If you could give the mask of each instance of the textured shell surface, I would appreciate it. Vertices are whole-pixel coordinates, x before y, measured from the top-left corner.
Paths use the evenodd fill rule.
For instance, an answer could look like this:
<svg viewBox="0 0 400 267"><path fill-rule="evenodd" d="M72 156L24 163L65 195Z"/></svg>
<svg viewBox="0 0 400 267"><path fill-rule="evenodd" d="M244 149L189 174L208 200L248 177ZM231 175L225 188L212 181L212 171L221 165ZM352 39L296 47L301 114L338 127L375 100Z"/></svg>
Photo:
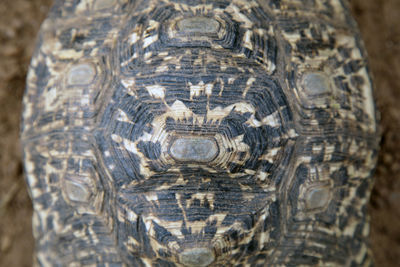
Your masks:
<svg viewBox="0 0 400 267"><path fill-rule="evenodd" d="M23 146L26 177L34 207L33 224L36 246L35 261L38 266L371 266L373 262L368 243L369 226L367 210L378 146L376 115L365 52L355 23L344 0L185 0L57 0L42 26L27 78L21 135Z"/></svg>

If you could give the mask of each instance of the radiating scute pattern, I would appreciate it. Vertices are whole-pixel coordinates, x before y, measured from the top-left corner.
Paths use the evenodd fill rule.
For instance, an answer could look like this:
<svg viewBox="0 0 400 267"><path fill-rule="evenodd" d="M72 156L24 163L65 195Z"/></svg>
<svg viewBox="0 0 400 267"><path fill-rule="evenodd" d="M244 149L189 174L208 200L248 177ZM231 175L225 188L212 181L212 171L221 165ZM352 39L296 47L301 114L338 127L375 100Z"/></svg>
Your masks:
<svg viewBox="0 0 400 267"><path fill-rule="evenodd" d="M377 130L372 91L364 51L355 25L344 2L337 0L203 1L57 0L41 30L29 72L24 100L22 131L26 177L34 205L33 225L37 246L36 260L38 265L55 266L369 266L373 263L367 241L369 227L366 209L371 187L371 174L376 160Z"/></svg>

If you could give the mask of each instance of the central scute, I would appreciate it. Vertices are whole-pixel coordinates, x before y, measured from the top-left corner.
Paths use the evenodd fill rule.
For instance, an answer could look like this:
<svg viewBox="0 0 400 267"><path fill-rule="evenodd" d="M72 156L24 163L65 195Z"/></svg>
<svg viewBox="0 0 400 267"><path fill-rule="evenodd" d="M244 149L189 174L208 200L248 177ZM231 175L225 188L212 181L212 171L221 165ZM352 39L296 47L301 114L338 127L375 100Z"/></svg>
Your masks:
<svg viewBox="0 0 400 267"><path fill-rule="evenodd" d="M237 258L253 249L255 254L259 254L265 243L275 245L280 230L279 203L274 182L280 178L281 172L274 172L290 154L285 151L289 136L284 126L290 115L287 111L286 101L278 83L271 77L247 74L239 79L227 71L215 73L206 69L197 76L180 75L177 71L162 75L155 74L133 78L127 76L120 84L134 84L135 91L121 90L105 113L113 116L105 126L108 130L104 142L113 155L107 164L115 167L110 170L116 190L116 226L120 250L128 262L133 262L138 255L143 258L157 258L166 262L178 262L189 267L196 260L199 266L207 266L209 260L217 264ZM217 251L210 255L206 250Z"/></svg>
<svg viewBox="0 0 400 267"><path fill-rule="evenodd" d="M281 180L282 172L277 170L286 166L292 150L288 148L292 115L278 78L274 73L276 62L276 45L271 33L260 31L237 31L239 25L231 15L199 9L195 14L173 10L178 6L169 6L158 9L149 16L133 16L127 23L135 27L126 27L119 32L118 46L114 57L119 60L118 88L112 96L112 102L103 113L108 118L103 125L107 130L99 144L103 143L110 156L107 163L115 188L115 201L117 209L115 216L118 248L127 262L133 263L139 258L153 262L157 258L159 266L174 266L167 264L176 263L185 266L206 266L236 261L244 255L257 255L264 257L266 246L277 245L280 230L279 198L275 181Z"/></svg>
<svg viewBox="0 0 400 267"><path fill-rule="evenodd" d="M218 151L218 147L215 141L209 138L192 136L194 137L187 136L185 137L180 137L174 140L170 147L169 151L172 157L177 160L180 161L208 162L214 159L217 155Z"/></svg>
<svg viewBox="0 0 400 267"><path fill-rule="evenodd" d="M180 257L180 261L186 266L197 267L202 267L207 266L213 262L215 258L215 257L212 250L205 248L196 248L198 249L193 249L186 251L183 252Z"/></svg>
<svg viewBox="0 0 400 267"><path fill-rule="evenodd" d="M190 33L200 33L204 34L209 33L217 33L218 29L220 25L219 25L218 21L215 20L210 18L202 17L193 17L191 18L186 18L179 21L178 21L177 25L179 30L183 32Z"/></svg>

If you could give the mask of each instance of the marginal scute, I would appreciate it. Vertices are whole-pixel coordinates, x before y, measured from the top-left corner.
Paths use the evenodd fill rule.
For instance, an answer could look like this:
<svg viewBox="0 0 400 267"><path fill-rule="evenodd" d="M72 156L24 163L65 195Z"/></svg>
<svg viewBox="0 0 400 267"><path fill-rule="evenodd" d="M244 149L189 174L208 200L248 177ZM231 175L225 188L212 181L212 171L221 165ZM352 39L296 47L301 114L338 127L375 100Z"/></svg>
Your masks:
<svg viewBox="0 0 400 267"><path fill-rule="evenodd" d="M175 159L179 161L209 162L215 158L218 152L218 147L215 141L209 138L201 137L181 137L176 139L175 139L169 149L171 156Z"/></svg>
<svg viewBox="0 0 400 267"><path fill-rule="evenodd" d="M178 28L181 32L192 33L217 33L219 28L219 22L211 18L203 17L193 17L191 18L187 18L180 20L177 24Z"/></svg>
<svg viewBox="0 0 400 267"><path fill-rule="evenodd" d="M80 63L82 64L73 65L69 70L67 74L67 84L71 86L83 85L87 85L93 82L94 79L96 75L96 70L92 64L88 63Z"/></svg>
<svg viewBox="0 0 400 267"><path fill-rule="evenodd" d="M324 208L329 203L331 196L330 188L321 186L317 186L309 189L306 194L306 205L307 209L312 210Z"/></svg>

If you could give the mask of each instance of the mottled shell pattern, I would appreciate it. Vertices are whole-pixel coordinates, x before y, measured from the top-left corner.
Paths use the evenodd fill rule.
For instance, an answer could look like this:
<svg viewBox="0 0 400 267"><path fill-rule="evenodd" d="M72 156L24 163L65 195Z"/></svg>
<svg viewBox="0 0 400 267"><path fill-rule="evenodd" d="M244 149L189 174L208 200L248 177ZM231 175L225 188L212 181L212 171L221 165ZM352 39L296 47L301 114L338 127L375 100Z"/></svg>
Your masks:
<svg viewBox="0 0 400 267"><path fill-rule="evenodd" d="M36 243L35 264L45 266L370 266L372 259L368 245L369 224L366 209L372 184L371 175L376 160L378 139L373 95L364 52L358 31L344 0L185 0L56 0L48 18L43 23L29 72L24 103L22 138L26 176L34 206L33 224Z"/></svg>

